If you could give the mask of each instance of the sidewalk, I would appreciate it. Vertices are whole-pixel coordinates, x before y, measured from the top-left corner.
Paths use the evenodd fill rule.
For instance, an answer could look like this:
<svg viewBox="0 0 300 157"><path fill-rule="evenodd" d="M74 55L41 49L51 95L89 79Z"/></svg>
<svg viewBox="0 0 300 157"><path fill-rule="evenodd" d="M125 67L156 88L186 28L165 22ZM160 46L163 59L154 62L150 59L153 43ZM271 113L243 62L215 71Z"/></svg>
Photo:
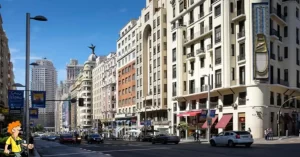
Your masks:
<svg viewBox="0 0 300 157"><path fill-rule="evenodd" d="M265 144L269 144L284 143L292 143L299 142L300 144L300 137L298 136L291 136L285 137L287 136L283 136L279 137L273 137L273 140L266 140L263 138L254 139L254 143L260 144L259 143Z"/></svg>
<svg viewBox="0 0 300 157"><path fill-rule="evenodd" d="M188 139L183 138L181 140L180 138L180 143L197 143L197 141L196 141L192 138L186 138ZM207 139L202 138L200 139L201 143L208 143Z"/></svg>

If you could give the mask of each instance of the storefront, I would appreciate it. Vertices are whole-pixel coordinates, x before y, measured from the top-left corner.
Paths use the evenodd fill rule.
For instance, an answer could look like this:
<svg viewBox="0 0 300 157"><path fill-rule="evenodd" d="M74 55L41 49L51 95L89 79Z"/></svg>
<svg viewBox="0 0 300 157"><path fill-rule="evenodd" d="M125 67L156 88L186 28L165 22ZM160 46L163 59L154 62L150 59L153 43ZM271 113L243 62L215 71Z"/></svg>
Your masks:
<svg viewBox="0 0 300 157"><path fill-rule="evenodd" d="M135 114L124 114L124 117L116 118L116 130L115 132L117 137L122 137L130 130L137 130L137 116L136 118Z"/></svg>

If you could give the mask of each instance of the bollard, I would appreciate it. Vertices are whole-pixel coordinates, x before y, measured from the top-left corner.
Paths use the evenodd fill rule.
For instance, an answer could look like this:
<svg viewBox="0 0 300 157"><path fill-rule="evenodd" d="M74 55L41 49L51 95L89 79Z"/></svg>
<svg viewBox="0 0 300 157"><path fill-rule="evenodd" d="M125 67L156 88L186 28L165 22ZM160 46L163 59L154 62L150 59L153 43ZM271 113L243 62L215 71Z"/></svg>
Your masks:
<svg viewBox="0 0 300 157"><path fill-rule="evenodd" d="M286 137L288 137L288 130L286 130Z"/></svg>

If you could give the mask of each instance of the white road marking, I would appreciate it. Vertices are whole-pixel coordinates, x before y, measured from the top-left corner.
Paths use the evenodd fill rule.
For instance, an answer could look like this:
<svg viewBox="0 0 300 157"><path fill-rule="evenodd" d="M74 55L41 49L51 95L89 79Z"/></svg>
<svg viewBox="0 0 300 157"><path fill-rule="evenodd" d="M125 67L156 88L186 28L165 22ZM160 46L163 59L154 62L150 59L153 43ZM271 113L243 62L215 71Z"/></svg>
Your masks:
<svg viewBox="0 0 300 157"><path fill-rule="evenodd" d="M172 149L170 148L163 147L161 148L155 148L141 149L130 149L118 150L114 150L100 151L98 152L104 153L115 152L119 152L134 151L143 151L144 149L144 151L148 150L152 150L167 149Z"/></svg>
<svg viewBox="0 0 300 157"><path fill-rule="evenodd" d="M86 154L95 153L93 152L81 152L79 153L74 153L60 154L47 155L43 155L44 157L57 156L64 156L73 155L82 154Z"/></svg>

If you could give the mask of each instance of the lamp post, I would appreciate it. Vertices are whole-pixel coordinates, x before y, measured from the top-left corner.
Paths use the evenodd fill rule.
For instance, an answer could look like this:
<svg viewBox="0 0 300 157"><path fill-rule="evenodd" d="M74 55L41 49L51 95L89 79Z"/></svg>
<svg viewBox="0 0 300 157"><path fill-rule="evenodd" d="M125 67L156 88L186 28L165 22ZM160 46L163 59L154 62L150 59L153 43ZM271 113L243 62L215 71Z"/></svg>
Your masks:
<svg viewBox="0 0 300 157"><path fill-rule="evenodd" d="M286 104L284 103L286 103L293 99L298 98L300 97L300 96L296 96L291 98L290 98L283 102L280 107L278 111L278 115L277 118L278 116L277 123L277 132L279 138L280 136L280 116L282 107Z"/></svg>
<svg viewBox="0 0 300 157"><path fill-rule="evenodd" d="M29 111L29 87L30 75L29 77L30 69L30 33L30 20L43 21L47 21L47 18L43 16L38 15L40 16L31 17L30 14L31 13L26 13L26 56L25 67L26 71L25 80L25 95L26 105L24 109L27 111ZM29 140L29 112L27 112L26 115L26 131L27 129L26 136L26 140L28 144ZM27 151L29 150L27 146Z"/></svg>

